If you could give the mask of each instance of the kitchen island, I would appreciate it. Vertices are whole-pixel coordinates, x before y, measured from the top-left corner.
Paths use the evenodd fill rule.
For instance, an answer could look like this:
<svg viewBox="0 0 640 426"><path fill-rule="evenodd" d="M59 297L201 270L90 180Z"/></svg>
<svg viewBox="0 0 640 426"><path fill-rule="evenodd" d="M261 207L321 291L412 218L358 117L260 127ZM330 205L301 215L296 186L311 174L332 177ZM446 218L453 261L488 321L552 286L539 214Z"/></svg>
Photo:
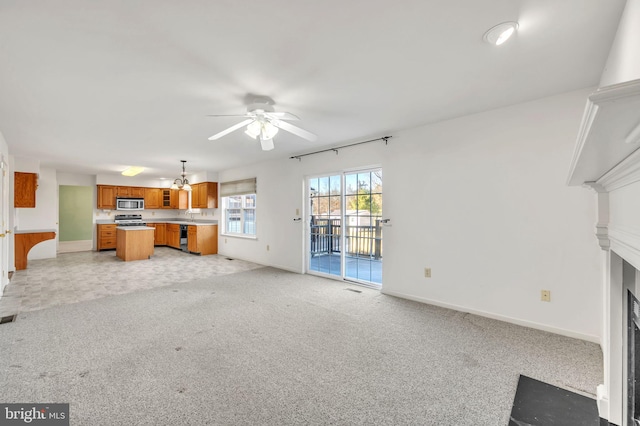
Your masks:
<svg viewBox="0 0 640 426"><path fill-rule="evenodd" d="M116 256L125 261L142 260L148 259L154 254L154 228L145 226L118 226L116 229Z"/></svg>

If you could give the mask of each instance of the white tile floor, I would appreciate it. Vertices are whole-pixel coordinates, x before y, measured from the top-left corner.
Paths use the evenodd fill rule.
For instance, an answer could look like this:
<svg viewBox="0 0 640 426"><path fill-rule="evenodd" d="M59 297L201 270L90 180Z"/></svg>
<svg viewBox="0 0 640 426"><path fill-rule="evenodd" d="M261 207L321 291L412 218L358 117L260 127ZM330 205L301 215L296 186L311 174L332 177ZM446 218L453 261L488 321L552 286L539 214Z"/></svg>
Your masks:
<svg viewBox="0 0 640 426"><path fill-rule="evenodd" d="M213 276L229 274L263 267L257 264L240 260L230 260L220 255L200 256L185 253L169 247L156 247L152 259L126 262L116 257L115 250L96 252L64 253L52 259L29 260L27 269L15 272L0 301L0 317L27 311L39 310L52 306L77 302L169 285L181 281L193 281Z"/></svg>

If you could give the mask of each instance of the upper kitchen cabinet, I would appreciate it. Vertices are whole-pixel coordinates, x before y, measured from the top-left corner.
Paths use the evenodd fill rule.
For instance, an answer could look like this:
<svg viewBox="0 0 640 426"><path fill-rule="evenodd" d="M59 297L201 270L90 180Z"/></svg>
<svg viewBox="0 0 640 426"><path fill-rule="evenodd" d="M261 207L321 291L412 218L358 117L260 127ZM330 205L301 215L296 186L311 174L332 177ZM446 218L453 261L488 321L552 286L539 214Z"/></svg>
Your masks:
<svg viewBox="0 0 640 426"><path fill-rule="evenodd" d="M116 201L117 187L108 185L97 185L98 192L97 201L97 209L114 210L116 207Z"/></svg>
<svg viewBox="0 0 640 426"><path fill-rule="evenodd" d="M158 209L162 208L161 202L162 190L159 188L144 188L144 193L145 209Z"/></svg>
<svg viewBox="0 0 640 426"><path fill-rule="evenodd" d="M178 199L177 208L183 210L188 209L188 191L184 190L179 190L178 193Z"/></svg>
<svg viewBox="0 0 640 426"><path fill-rule="evenodd" d="M217 208L217 182L202 182L204 183L192 184L192 208Z"/></svg>
<svg viewBox="0 0 640 426"><path fill-rule="evenodd" d="M130 187L118 186L117 189L117 194L116 192L117 197L140 198L145 198L145 188L141 187Z"/></svg>
<svg viewBox="0 0 640 426"><path fill-rule="evenodd" d="M161 208L166 209L178 209L178 190L166 189L161 189L161 194L162 198L161 203Z"/></svg>
<svg viewBox="0 0 640 426"><path fill-rule="evenodd" d="M36 203L37 175L36 173L14 172L14 208L36 208Z"/></svg>

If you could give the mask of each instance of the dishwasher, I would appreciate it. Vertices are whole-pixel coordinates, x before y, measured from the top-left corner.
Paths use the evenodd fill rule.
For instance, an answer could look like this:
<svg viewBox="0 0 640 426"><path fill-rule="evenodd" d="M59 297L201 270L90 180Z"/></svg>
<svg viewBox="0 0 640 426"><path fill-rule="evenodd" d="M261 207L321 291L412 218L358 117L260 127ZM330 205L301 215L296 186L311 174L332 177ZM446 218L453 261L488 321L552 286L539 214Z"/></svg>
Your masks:
<svg viewBox="0 0 640 426"><path fill-rule="evenodd" d="M188 252L188 225L180 225L180 249L184 252Z"/></svg>

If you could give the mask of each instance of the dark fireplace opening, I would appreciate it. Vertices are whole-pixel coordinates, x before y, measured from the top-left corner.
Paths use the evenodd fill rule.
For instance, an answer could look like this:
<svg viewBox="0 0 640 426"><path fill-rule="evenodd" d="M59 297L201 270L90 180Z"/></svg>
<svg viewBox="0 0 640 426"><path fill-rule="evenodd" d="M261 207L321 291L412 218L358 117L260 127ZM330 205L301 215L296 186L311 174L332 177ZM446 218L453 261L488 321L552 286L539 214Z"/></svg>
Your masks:
<svg viewBox="0 0 640 426"><path fill-rule="evenodd" d="M627 329L628 334L627 343L627 425L640 426L640 329L640 303L630 290L628 290Z"/></svg>

